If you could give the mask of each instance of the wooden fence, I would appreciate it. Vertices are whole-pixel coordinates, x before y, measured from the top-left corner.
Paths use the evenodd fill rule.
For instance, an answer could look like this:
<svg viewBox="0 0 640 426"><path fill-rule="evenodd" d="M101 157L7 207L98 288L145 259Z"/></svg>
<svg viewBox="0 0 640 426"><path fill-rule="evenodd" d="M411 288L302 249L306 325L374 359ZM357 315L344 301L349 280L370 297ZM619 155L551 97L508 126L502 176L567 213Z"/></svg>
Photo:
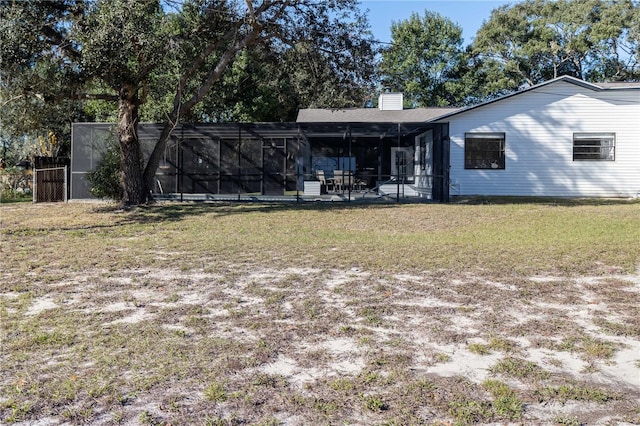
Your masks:
<svg viewBox="0 0 640 426"><path fill-rule="evenodd" d="M64 167L60 167L41 169L35 169L33 175L33 203L48 202L67 202L67 166Z"/></svg>

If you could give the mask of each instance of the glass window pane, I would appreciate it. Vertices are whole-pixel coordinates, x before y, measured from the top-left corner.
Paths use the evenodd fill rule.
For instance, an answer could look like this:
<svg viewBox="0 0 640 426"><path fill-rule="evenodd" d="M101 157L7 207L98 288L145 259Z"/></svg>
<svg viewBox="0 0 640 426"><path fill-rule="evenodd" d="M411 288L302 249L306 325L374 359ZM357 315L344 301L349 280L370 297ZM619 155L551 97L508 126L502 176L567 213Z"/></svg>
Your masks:
<svg viewBox="0 0 640 426"><path fill-rule="evenodd" d="M467 133L465 136L465 169L505 169L505 138L504 133Z"/></svg>

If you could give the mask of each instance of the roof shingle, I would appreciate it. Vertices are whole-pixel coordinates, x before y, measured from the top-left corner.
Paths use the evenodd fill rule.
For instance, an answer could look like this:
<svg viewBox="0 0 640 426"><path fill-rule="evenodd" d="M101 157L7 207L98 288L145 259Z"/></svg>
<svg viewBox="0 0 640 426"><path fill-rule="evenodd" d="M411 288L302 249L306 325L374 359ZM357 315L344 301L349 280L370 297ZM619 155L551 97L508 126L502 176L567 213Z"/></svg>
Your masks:
<svg viewBox="0 0 640 426"><path fill-rule="evenodd" d="M443 115L449 114L458 110L458 108L422 108L399 110L380 110L376 108L354 108L350 109L339 109L335 110L327 109L300 109L296 122L301 123L341 122L346 123L378 123L387 122L391 123L426 122Z"/></svg>

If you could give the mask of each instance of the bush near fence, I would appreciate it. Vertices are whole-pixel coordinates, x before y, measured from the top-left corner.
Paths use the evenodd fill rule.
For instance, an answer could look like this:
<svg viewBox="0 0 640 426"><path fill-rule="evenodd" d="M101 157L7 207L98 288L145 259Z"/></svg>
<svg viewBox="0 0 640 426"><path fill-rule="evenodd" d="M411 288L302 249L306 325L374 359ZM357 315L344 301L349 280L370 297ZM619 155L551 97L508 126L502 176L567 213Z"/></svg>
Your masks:
<svg viewBox="0 0 640 426"><path fill-rule="evenodd" d="M3 202L12 201L17 201L25 198L29 198L32 191L32 170L26 170L15 167L9 167L4 169L0 169L0 198Z"/></svg>

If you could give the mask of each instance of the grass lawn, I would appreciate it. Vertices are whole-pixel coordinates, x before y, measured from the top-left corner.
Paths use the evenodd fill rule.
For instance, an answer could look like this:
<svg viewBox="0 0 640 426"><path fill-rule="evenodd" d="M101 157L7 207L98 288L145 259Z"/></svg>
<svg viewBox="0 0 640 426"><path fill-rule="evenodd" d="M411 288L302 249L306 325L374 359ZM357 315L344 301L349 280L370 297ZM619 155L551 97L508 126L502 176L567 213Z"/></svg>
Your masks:
<svg viewBox="0 0 640 426"><path fill-rule="evenodd" d="M544 200L494 200L490 203L384 205L336 204L160 204L124 212L107 204L0 204L0 366L0 423L49 425L62 423L208 425L382 424L387 425L509 423L566 425L640 423L640 202Z"/></svg>

